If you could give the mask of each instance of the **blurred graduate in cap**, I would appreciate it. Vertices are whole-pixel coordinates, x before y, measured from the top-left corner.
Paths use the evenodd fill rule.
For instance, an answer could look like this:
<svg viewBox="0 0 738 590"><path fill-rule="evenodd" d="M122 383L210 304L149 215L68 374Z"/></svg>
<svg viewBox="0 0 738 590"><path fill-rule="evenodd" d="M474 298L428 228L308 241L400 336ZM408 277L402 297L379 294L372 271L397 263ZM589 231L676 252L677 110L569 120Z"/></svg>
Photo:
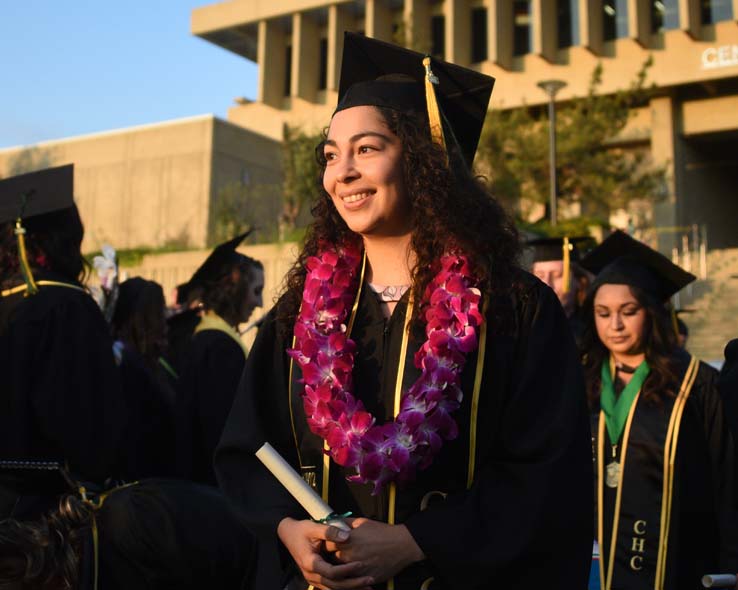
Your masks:
<svg viewBox="0 0 738 590"><path fill-rule="evenodd" d="M622 232L615 232L580 262L596 276L585 305L584 368L593 420L594 450L596 458L597 534L600 549L600 576L604 588L696 588L705 573L738 571L738 522L736 512L734 447L717 389L717 372L679 347L668 303L669 298L695 279L665 257Z"/></svg>
<svg viewBox="0 0 738 590"><path fill-rule="evenodd" d="M263 305L264 270L261 262L237 252L237 248L250 232L246 232L215 248L188 283L188 290L197 290L201 306L200 316L181 363L176 415L177 445L177 470L179 475L194 481L215 485L215 477L212 466L213 456L232 403L248 352L236 328L249 320L255 308Z"/></svg>
<svg viewBox="0 0 738 590"><path fill-rule="evenodd" d="M565 237L539 238L528 241L527 245L532 251L531 273L552 288L558 297L570 324L576 340L580 340L583 327L580 313L581 305L586 295L588 284L588 276L579 264L581 256L581 249L588 243L593 242L592 237Z"/></svg>
<svg viewBox="0 0 738 590"><path fill-rule="evenodd" d="M250 588L256 555L254 537L237 519L223 496L214 488L189 482L159 479L149 479L109 489L92 489L88 486L65 491L54 510L32 521L0 520L0 589L62 590L159 590L164 588L193 589L245 590ZM48 476L62 477L49 469Z"/></svg>
<svg viewBox="0 0 738 590"><path fill-rule="evenodd" d="M65 463L72 472L85 479L100 482L113 474L126 422L126 413L108 327L97 305L81 284L86 265L80 251L84 230L73 196L73 166L69 165L0 180L0 372L3 382L0 397L0 460L21 461L52 460ZM3 472L0 476L0 518L11 515L23 519L43 504L44 490L36 489L17 474Z"/></svg>
<svg viewBox="0 0 738 590"><path fill-rule="evenodd" d="M322 176L305 245L287 279L287 290L260 328L215 459L219 483L262 537L262 548L280 547L285 569L295 586L325 588L468 589L496 587L584 587L589 566L592 509L590 440L581 370L566 318L553 292L518 267L518 237L512 221L470 170L494 82L488 76L362 36L346 32L338 104L318 153ZM310 520L251 453L267 439L337 511L353 513L350 534Z"/></svg>

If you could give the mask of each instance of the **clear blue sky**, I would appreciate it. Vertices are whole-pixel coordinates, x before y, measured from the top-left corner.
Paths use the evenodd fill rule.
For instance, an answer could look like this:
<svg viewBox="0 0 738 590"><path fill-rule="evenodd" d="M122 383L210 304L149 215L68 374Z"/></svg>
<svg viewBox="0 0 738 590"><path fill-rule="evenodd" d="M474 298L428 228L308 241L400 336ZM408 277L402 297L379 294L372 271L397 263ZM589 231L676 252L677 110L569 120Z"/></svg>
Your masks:
<svg viewBox="0 0 738 590"><path fill-rule="evenodd" d="M7 0L0 7L0 65L3 74L0 95L0 147L32 144L36 142L208 113L224 117L235 96L256 97L257 69L254 63L191 35L189 23L192 8L212 2L208 0L129 0L112 2L104 0Z"/></svg>

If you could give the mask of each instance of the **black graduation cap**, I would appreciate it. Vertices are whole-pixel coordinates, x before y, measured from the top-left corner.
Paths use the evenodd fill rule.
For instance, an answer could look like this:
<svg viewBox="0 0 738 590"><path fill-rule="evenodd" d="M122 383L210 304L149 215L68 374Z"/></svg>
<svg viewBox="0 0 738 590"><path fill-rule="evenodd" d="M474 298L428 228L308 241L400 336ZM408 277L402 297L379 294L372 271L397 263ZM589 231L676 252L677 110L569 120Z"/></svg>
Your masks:
<svg viewBox="0 0 738 590"><path fill-rule="evenodd" d="M593 290L604 284L624 284L637 287L651 294L661 301L665 301L697 278L673 263L668 258L618 229L580 261L581 266L597 275L592 287Z"/></svg>
<svg viewBox="0 0 738 590"><path fill-rule="evenodd" d="M428 77L423 54L354 33L345 32L337 111L357 106L376 106L430 114L432 127L434 105L428 104L426 84L433 80L429 95L435 95L441 117L445 121L444 134L447 140L454 138L467 165L471 167L479 140L494 82L494 78L463 67L431 58L429 65L433 76Z"/></svg>
<svg viewBox="0 0 738 590"><path fill-rule="evenodd" d="M578 262L581 257L581 247L587 242L593 241L593 238L586 236L577 236L575 237L555 237L535 238L527 241L525 245L532 249L533 253L533 262L560 260L564 259L565 250L568 248L571 262Z"/></svg>
<svg viewBox="0 0 738 590"><path fill-rule="evenodd" d="M68 208L74 206L73 189L74 166L70 164L15 176L0 180L0 223L14 221L20 217L26 219Z"/></svg>
<svg viewBox="0 0 738 590"><path fill-rule="evenodd" d="M223 276L237 260L239 256L236 250L246 237L252 233L253 229L249 230L215 247L214 249L192 276L188 282L178 287L178 289L190 290L196 287L201 287L208 283L216 280Z"/></svg>

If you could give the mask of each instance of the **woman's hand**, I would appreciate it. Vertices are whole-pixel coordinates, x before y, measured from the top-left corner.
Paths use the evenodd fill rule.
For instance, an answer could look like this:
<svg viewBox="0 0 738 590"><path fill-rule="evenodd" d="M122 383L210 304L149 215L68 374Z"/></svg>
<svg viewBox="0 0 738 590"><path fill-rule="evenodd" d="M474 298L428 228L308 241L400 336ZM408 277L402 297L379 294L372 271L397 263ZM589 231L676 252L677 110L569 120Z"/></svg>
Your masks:
<svg viewBox="0 0 738 590"><path fill-rule="evenodd" d="M335 554L336 558L346 564L361 564L357 571L372 578L377 582L384 582L403 570L411 564L423 560L425 556L406 527L402 525L391 525L363 518L345 520L353 527L348 539L329 540L326 544L326 550Z"/></svg>
<svg viewBox="0 0 738 590"><path fill-rule="evenodd" d="M324 548L327 543L334 544L348 541L351 533L329 526L306 520L299 521L291 518L285 518L280 523L277 530L278 536L292 556L307 582L321 589L334 590L357 590L364 589L374 583L374 578L361 573L365 568L361 562L349 561L336 565L329 563L324 557Z"/></svg>

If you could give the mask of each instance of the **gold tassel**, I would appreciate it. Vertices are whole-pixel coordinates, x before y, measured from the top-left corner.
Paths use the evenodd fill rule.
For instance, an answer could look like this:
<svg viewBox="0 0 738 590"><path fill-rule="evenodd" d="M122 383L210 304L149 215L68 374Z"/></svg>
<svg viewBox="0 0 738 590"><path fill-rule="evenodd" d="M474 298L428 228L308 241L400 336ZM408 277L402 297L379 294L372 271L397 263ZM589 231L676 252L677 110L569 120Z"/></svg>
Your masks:
<svg viewBox="0 0 738 590"><path fill-rule="evenodd" d="M35 295L38 291L38 287L33 276L31 268L28 261L25 240L26 231L22 224L20 216L16 221L14 234L16 235L18 247L18 253L22 275L26 285L26 295Z"/></svg>
<svg viewBox="0 0 738 590"><path fill-rule="evenodd" d="M446 144L444 136L442 122L435 92L434 86L440 82L431 69L431 58L427 56L422 60L426 71L425 84L426 102L432 140L446 150Z"/></svg>
<svg viewBox="0 0 738 590"><path fill-rule="evenodd" d="M562 280L563 284L562 291L564 293L568 293L570 289L570 279L571 271L570 254L572 247L568 237L563 237L563 273Z"/></svg>

